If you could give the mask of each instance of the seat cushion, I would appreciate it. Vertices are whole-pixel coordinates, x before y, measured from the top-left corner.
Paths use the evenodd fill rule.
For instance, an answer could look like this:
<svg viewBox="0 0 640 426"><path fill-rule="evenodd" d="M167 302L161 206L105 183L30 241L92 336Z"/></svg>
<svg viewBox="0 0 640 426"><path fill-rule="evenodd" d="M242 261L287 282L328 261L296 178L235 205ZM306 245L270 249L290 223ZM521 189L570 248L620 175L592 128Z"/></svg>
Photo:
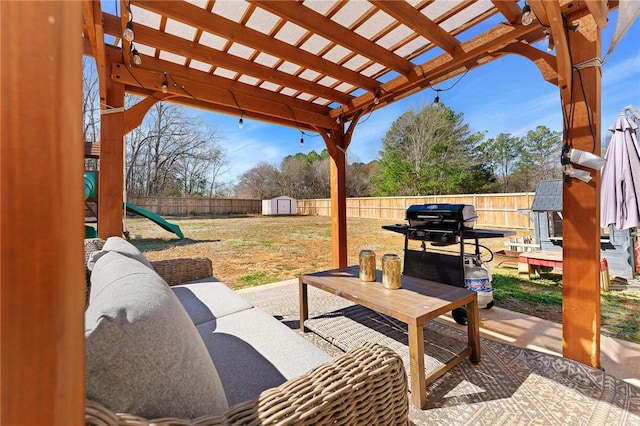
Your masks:
<svg viewBox="0 0 640 426"><path fill-rule="evenodd" d="M87 367L87 397L100 402L114 411L130 413L147 418L168 417L190 418L223 412L228 406L219 376L195 327L173 292L157 273L135 260L116 252L107 252L96 261L91 277L91 302L85 313L85 327Z"/></svg>
<svg viewBox="0 0 640 426"><path fill-rule="evenodd" d="M330 360L330 356L270 315L257 307L240 311L197 326L199 332L219 373L229 404L233 405L254 398L261 392L298 376L317 366Z"/></svg>
<svg viewBox="0 0 640 426"><path fill-rule="evenodd" d="M188 314L196 325L216 319L234 313L254 307L244 298L213 277L210 277L185 284L177 285L171 287L186 310Z"/></svg>

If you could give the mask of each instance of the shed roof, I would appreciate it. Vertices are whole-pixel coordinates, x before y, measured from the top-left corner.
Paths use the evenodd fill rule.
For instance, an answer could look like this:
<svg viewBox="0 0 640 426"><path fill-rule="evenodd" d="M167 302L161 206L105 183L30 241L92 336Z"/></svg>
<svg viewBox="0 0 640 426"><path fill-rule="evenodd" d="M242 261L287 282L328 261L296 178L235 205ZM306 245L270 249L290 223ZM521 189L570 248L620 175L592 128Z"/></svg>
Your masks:
<svg viewBox="0 0 640 426"><path fill-rule="evenodd" d="M288 196L282 195L278 195L276 196L275 196L263 199L264 200L284 199L287 199L294 200L296 199Z"/></svg>
<svg viewBox="0 0 640 426"><path fill-rule="evenodd" d="M563 205L562 180L558 179L559 180L543 180L538 183L531 209L533 211L562 211Z"/></svg>

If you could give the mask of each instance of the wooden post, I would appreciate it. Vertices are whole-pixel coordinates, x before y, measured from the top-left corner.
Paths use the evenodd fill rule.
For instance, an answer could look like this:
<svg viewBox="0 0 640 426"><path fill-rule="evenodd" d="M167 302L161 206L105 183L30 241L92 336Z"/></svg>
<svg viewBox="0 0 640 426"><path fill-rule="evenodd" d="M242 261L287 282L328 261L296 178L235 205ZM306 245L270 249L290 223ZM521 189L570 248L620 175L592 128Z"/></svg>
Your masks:
<svg viewBox="0 0 640 426"><path fill-rule="evenodd" d="M600 364L600 237L599 219L600 215L600 176L598 170L586 169L590 171L593 178L588 184L574 178L563 185L563 356L599 368ZM563 96L565 119L569 125L567 131L570 147L600 155L601 91L601 70L597 67L588 67L573 71L573 106L567 96ZM600 56L601 48L600 30L589 15L581 20L578 32L569 32L569 44L574 66Z"/></svg>
<svg viewBox="0 0 640 426"><path fill-rule="evenodd" d="M100 169L98 189L98 233L101 238L105 239L111 236L121 236L123 232L124 198L124 156L125 114L121 112L105 113L101 116L101 134ZM106 103L108 107L106 111L124 107L124 85L108 79L106 86L107 90ZM118 61L120 56L113 51L109 50L108 70L111 68L110 61Z"/></svg>
<svg viewBox="0 0 640 426"><path fill-rule="evenodd" d="M334 268L347 267L347 236L346 203L346 155L347 137L342 129L338 130L333 130L329 132L319 131L324 140L331 158L330 165L331 205L332 253L332 264Z"/></svg>
<svg viewBox="0 0 640 426"><path fill-rule="evenodd" d="M71 426L84 424L85 381L84 328L85 285L83 261L84 212L83 193L82 87L81 2L4 2L0 3L0 70L2 85L0 113L1 230L0 270L1 282L1 425L40 425Z"/></svg>
<svg viewBox="0 0 640 426"><path fill-rule="evenodd" d="M347 267L347 241L346 186L346 156L345 152L336 148L331 156L330 173L331 191L332 231L332 263L334 267ZM341 141L335 141L336 145L339 146ZM333 134L337 136L338 132Z"/></svg>

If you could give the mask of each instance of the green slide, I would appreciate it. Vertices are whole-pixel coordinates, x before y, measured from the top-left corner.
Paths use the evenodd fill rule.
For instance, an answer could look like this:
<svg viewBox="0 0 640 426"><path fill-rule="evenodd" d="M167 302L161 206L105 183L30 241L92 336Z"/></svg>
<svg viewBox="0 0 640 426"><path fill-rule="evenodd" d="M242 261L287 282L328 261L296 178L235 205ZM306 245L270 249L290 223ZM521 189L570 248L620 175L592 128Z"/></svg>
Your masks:
<svg viewBox="0 0 640 426"><path fill-rule="evenodd" d="M144 217L152 221L164 229L177 235L180 239L184 239L184 236L179 226L174 224L170 223L160 216L151 211L141 208L127 202L125 204L127 212ZM84 173L84 194L85 200L97 197L97 185L95 172L88 171ZM93 227L85 225L85 238L97 238L97 231Z"/></svg>
<svg viewBox="0 0 640 426"><path fill-rule="evenodd" d="M184 239L184 236L179 226L171 223L167 221L163 218L155 213L151 211L147 210L126 202L125 205L127 212L141 216L146 218L152 221L164 229L177 235L180 239Z"/></svg>

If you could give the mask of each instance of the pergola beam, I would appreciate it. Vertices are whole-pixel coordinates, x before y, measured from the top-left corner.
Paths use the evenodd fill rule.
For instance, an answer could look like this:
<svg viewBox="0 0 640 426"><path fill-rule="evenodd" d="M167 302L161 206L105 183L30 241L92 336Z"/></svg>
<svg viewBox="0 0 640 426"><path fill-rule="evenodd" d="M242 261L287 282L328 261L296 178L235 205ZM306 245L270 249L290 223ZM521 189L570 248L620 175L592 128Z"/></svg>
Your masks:
<svg viewBox="0 0 640 426"><path fill-rule="evenodd" d="M501 27L470 40L462 44L461 49L462 53L453 58L447 53L441 55L435 59L417 67L415 71L409 76L400 76L386 83L381 86L380 107L387 103L396 101L424 88L456 76L475 66L483 59L487 62L495 59L499 56L492 56L492 52L496 51L508 45L514 40L526 39L533 33L541 33L542 29L519 25L514 27ZM369 108L373 101L373 94L367 93L353 100L352 105L343 110L346 115L350 115L356 111Z"/></svg>
<svg viewBox="0 0 640 426"><path fill-rule="evenodd" d="M326 86L320 86L312 82L278 70L202 45L194 45L191 41L138 24L136 28L136 39L142 44L150 45L163 50L179 55L185 51L190 51L191 58L204 62L213 61L220 67L237 70L242 73L257 78L274 82L284 87L288 87L333 101L348 104L354 97ZM119 30L119 19L112 15L105 14L105 30L107 34L116 35ZM165 71L169 66L177 69L178 65L154 58L156 64L165 63L164 69L158 71ZM149 65L149 56L141 55L143 61L141 66L135 68L152 69ZM248 86L254 91L256 87ZM193 68L189 71L199 71ZM236 83L233 80L229 84Z"/></svg>
<svg viewBox="0 0 640 426"><path fill-rule="evenodd" d="M593 17L597 25L601 29L608 27L608 11L607 0L584 0L586 4L589 11Z"/></svg>
<svg viewBox="0 0 640 426"><path fill-rule="evenodd" d="M556 55L558 78L558 84L562 98L568 101L571 97L572 89L572 80L573 66L568 41L566 23L559 6L558 2L544 2L544 7L548 17L550 29L556 51Z"/></svg>
<svg viewBox="0 0 640 426"><path fill-rule="evenodd" d="M298 107L295 102L283 103L248 95L243 93L236 93L224 87L176 78L169 78L167 92L176 96L193 98L210 104L234 109L240 114L240 110L277 118L288 118L293 123L303 123L307 125L314 125L325 128L331 128L336 122L324 114L309 110ZM161 91L161 87L165 78L163 74L143 70L135 68L128 68L124 65L115 63L112 68L113 78L120 83L133 86L139 86L156 91ZM272 98L277 98L277 94L272 94Z"/></svg>
<svg viewBox="0 0 640 426"><path fill-rule="evenodd" d="M347 29L324 16L306 7L296 1L266 1L247 0L250 2L281 17L285 17L290 21L316 34L322 34L325 38L342 45L374 61L385 65L403 74L408 74L413 68L413 64L375 43L370 41L356 33L348 31Z"/></svg>
<svg viewBox="0 0 640 426"><path fill-rule="evenodd" d="M123 36L126 29L127 25L132 19L131 11L129 9L129 1L125 0L120 0L120 8L121 12L119 33L115 37L121 39L121 43L123 55L122 56L124 62L127 66L131 66L131 57L130 53L132 48L131 42L124 38Z"/></svg>
<svg viewBox="0 0 640 426"><path fill-rule="evenodd" d="M522 11L518 5L516 0L491 0L494 5L507 20L509 23L514 24L518 23L521 19L522 15Z"/></svg>
<svg viewBox="0 0 640 426"><path fill-rule="evenodd" d="M88 39L96 64L96 70L98 77L100 104L102 109L106 107L106 86L107 74L105 57L106 55L105 51L103 22L102 13L99 0L88 0L82 3L82 7L86 30L84 36Z"/></svg>
<svg viewBox="0 0 640 426"><path fill-rule="evenodd" d="M518 44L511 44L493 53L496 54L516 54L524 57L532 61L537 66L541 73L543 78L548 82L557 86L558 81L556 57L540 50L528 44L522 43Z"/></svg>
<svg viewBox="0 0 640 426"><path fill-rule="evenodd" d="M398 20L410 26L416 31L451 55L455 56L460 48L460 42L437 24L423 14L416 14L415 8L405 1L385 1L371 0L371 2L384 11Z"/></svg>
<svg viewBox="0 0 640 426"><path fill-rule="evenodd" d="M236 94L240 94L272 102L277 102L290 105L300 109L305 109L316 114L327 115L331 110L324 106L307 102L300 99L290 97L267 89L257 88L253 86L193 69L186 69L179 65L170 62L144 55L140 55L144 62L144 67L127 68L120 63L114 75L115 78L126 77L127 89L133 88L161 90L161 85L164 79L164 72L168 72L169 76L185 87L186 91L180 91L179 95L189 96L191 83L216 87L223 87ZM140 75L147 76L149 87L136 77ZM240 114L245 105L237 105L235 113Z"/></svg>
<svg viewBox="0 0 640 426"><path fill-rule="evenodd" d="M379 84L375 80L364 76L354 71L347 69L332 62L300 49L286 43L228 19L212 14L201 8L188 3L167 1L152 1L138 4L139 6L159 14L167 14L183 23L203 29L210 33L219 35L260 51L268 53L278 57L284 57L301 66L327 74L340 81L345 81L374 93Z"/></svg>

